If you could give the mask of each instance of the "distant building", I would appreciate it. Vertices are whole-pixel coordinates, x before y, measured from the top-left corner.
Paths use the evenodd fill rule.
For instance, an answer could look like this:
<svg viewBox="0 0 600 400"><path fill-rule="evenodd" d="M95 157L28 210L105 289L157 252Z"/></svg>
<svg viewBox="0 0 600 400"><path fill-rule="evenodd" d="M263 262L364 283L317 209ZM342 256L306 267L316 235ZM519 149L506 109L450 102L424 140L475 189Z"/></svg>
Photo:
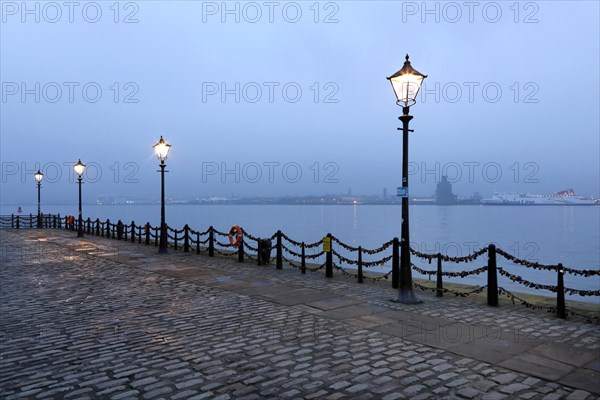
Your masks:
<svg viewBox="0 0 600 400"><path fill-rule="evenodd" d="M452 184L448 181L447 176L442 176L442 180L437 184L436 193L436 205L451 205L456 204L457 200L457 196L452 193Z"/></svg>

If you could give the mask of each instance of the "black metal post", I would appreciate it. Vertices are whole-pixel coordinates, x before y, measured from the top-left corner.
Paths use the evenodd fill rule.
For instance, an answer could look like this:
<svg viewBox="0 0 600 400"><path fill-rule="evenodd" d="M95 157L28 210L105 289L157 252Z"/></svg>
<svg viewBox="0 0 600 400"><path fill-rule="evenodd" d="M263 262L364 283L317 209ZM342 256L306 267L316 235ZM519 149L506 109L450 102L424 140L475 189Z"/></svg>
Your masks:
<svg viewBox="0 0 600 400"><path fill-rule="evenodd" d="M135 243L136 240L135 235L135 230L136 228L135 223L133 220L131 223L131 242L134 243Z"/></svg>
<svg viewBox="0 0 600 400"><path fill-rule="evenodd" d="M362 261L362 248L363 247L359 246L358 251L358 283L363 283L363 271L362 266L363 268Z"/></svg>
<svg viewBox="0 0 600 400"><path fill-rule="evenodd" d="M244 246L244 241L243 236L244 234L242 229L242 239L239 244L238 249L238 261L239 263L243 263L244 261L244 251L245 253Z"/></svg>
<svg viewBox="0 0 600 400"><path fill-rule="evenodd" d="M306 268L305 249L305 244L306 243L302 242L301 249L301 272L302 274L306 274Z"/></svg>
<svg viewBox="0 0 600 400"><path fill-rule="evenodd" d="M209 228L209 242L208 253L209 257L214 257L214 229L211 225Z"/></svg>
<svg viewBox="0 0 600 400"><path fill-rule="evenodd" d="M332 278L333 276L333 260L332 255L333 257L332 250L332 235L328 232L327 236L329 243L329 251L326 252L326 277L328 278Z"/></svg>
<svg viewBox="0 0 600 400"><path fill-rule="evenodd" d="M161 176L161 215L160 236L160 240L158 253L163 254L168 253L167 248L167 227L165 221L165 176L164 178L166 164L165 166L164 160L161 160L160 168Z"/></svg>
<svg viewBox="0 0 600 400"><path fill-rule="evenodd" d="M189 244L189 226L186 224L184 227L184 252L189 252L190 245Z"/></svg>
<svg viewBox="0 0 600 400"><path fill-rule="evenodd" d="M488 305L493 306L498 306L498 292L497 275L496 252L496 248L494 244L490 244L488 247L488 286L487 291Z"/></svg>
<svg viewBox="0 0 600 400"><path fill-rule="evenodd" d="M412 277L412 271L410 249L409 220L409 203L408 192L402 199L402 213L401 240L400 244L401 248L400 261L399 286L398 294L395 301L405 304L415 304L423 302L418 299L414 292ZM408 146L409 122L413 117L409 115L409 107L403 107L403 115L399 118L402 123L403 139L402 181L402 185L407 191L409 186L408 177Z"/></svg>
<svg viewBox="0 0 600 400"><path fill-rule="evenodd" d="M78 176L79 198L78 220L78 230L77 237L83 237L83 229L82 222L83 224L82 211L82 175Z"/></svg>
<svg viewBox="0 0 600 400"><path fill-rule="evenodd" d="M276 269L281 269L283 268L282 257L282 233L279 229L277 232L276 239Z"/></svg>
<svg viewBox="0 0 600 400"><path fill-rule="evenodd" d="M557 297L557 307L556 311L557 313L557 317L562 319L566 319L565 291L564 286L564 278L563 267L561 263L559 263L558 266Z"/></svg>
<svg viewBox="0 0 600 400"><path fill-rule="evenodd" d="M196 234L196 254L200 254L200 235L198 231Z"/></svg>
<svg viewBox="0 0 600 400"><path fill-rule="evenodd" d="M41 211L41 182L37 182L37 198L38 202L37 223L37 228L42 228Z"/></svg>
<svg viewBox="0 0 600 400"><path fill-rule="evenodd" d="M394 239L393 237L392 252L392 288L398 289L399 285L399 267L400 263L399 240L396 236Z"/></svg>
<svg viewBox="0 0 600 400"><path fill-rule="evenodd" d="M437 276L436 289L436 297L443 297L443 292L442 271L442 257L441 253L437 253L437 271L436 278Z"/></svg>

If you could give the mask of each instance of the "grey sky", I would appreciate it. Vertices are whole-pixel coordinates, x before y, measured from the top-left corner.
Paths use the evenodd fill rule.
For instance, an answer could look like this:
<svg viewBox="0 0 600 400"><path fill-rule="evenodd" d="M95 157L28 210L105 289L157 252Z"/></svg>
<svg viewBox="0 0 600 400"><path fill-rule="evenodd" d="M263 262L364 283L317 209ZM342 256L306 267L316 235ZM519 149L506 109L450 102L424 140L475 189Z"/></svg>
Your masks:
<svg viewBox="0 0 600 400"><path fill-rule="evenodd" d="M433 194L436 181L444 171L455 181L455 193L468 195L476 191L489 196L493 190L550 193L571 187L579 193L599 196L599 6L597 1L467 2L227 2L229 13L223 12L223 2L172 1L119 2L118 16L113 2L75 2L71 9L59 3L1 1L1 139L2 182L1 203L35 202L35 163L45 172L44 195L47 202L77 201L71 166L79 158L89 165L85 197L88 202L105 195L152 198L158 196L159 176L152 146L161 134L173 146L167 162L167 194L180 197L346 193L381 193L401 185L401 137L397 130L400 111L386 77L401 68L407 52L415 68L429 75L416 105L412 107L410 159L414 168L410 183L412 195ZM23 3L35 13L25 13ZM222 175L224 167L233 172Z"/></svg>

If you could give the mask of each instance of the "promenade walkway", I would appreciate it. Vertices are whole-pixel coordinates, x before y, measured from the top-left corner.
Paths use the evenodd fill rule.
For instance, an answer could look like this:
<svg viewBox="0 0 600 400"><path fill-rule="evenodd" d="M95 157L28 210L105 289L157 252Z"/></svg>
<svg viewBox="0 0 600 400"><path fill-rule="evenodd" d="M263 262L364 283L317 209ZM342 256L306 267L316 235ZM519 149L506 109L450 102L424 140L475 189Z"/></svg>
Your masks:
<svg viewBox="0 0 600 400"><path fill-rule="evenodd" d="M389 282L356 284L355 279L339 274L328 280L321 271L302 275L296 269L279 269L176 251L160 257L154 247L94 237L76 238L73 232L45 229L16 230L4 229L0 231L0 398L90 399L111 398L176 399L227 398L386 399L600 399L600 327L579 319L558 320L548 313L503 303L495 309L478 300L448 296L440 298L418 291L424 302L419 305L403 305L388 301L396 295Z"/></svg>

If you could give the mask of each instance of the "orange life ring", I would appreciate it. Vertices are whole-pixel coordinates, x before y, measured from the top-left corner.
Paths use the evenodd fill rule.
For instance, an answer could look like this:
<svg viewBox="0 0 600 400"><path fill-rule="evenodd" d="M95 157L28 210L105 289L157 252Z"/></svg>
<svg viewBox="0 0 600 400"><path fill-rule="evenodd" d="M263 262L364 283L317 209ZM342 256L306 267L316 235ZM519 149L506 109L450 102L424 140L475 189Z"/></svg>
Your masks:
<svg viewBox="0 0 600 400"><path fill-rule="evenodd" d="M230 230L228 237L230 242L232 246L237 247L241 244L243 237L243 232L242 228L237 225L234 225ZM234 238L234 234L235 236L235 241Z"/></svg>

